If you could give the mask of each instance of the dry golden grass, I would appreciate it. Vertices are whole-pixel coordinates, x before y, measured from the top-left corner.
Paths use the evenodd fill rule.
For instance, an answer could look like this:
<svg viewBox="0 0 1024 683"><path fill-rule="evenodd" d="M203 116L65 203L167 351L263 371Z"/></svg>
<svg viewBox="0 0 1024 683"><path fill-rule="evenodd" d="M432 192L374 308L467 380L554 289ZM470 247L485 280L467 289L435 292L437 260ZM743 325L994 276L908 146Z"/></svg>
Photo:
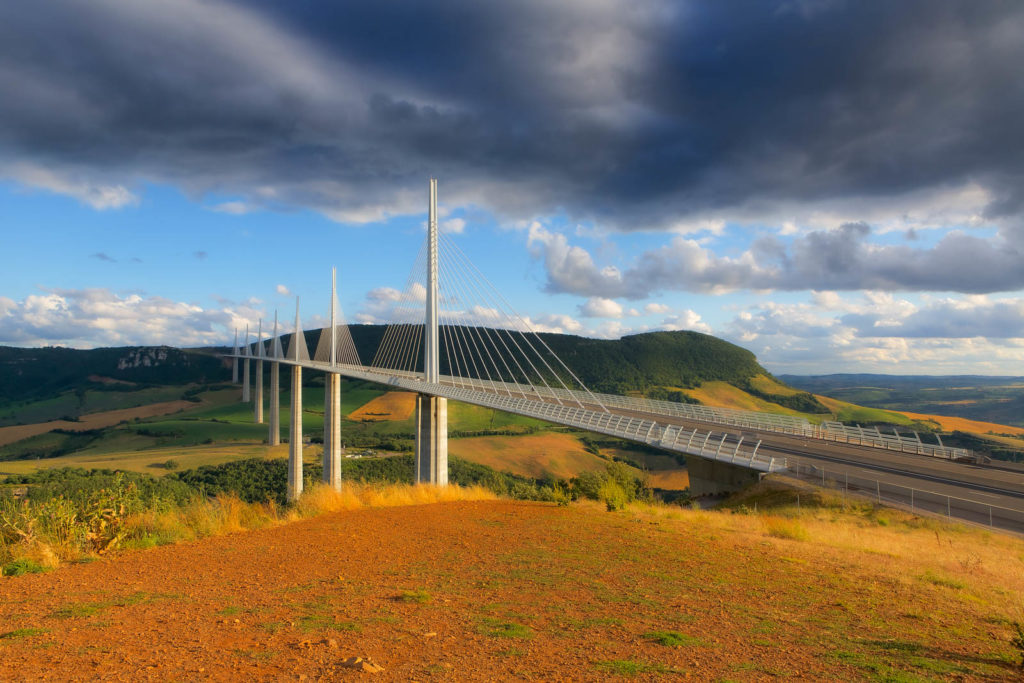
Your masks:
<svg viewBox="0 0 1024 683"><path fill-rule="evenodd" d="M382 485L345 482L340 492L320 483L304 493L291 512L290 518L308 517L326 513L368 508L392 507L464 501L496 500L497 496L489 490L479 486L465 487L452 485L445 487L426 485Z"/></svg>
<svg viewBox="0 0 1024 683"><path fill-rule="evenodd" d="M130 547L147 547L233 533L277 525L327 513L367 508L391 507L465 501L496 500L495 494L481 486L465 487L454 485L441 488L427 485L389 484L365 484L345 482L340 492L320 483L306 490L294 506L283 508L270 501L263 503L246 503L234 495L221 494L213 498L198 496L182 506L161 506L128 515L121 520L124 544ZM10 561L27 560L34 564L53 569L64 563L76 561L90 553L82 547L81 538L61 534L59 528L45 534L33 533L18 542L0 545L0 557Z"/></svg>
<svg viewBox="0 0 1024 683"><path fill-rule="evenodd" d="M818 563L826 556L865 574L879 572L889 580L922 591L934 592L937 609L946 600L965 600L975 603L984 615L1024 618L1024 540L1018 537L938 519L921 517L892 508L877 508L869 502L843 498L841 494L817 490L812 487L771 478L757 485L739 512L690 510L660 505L631 504L630 512L639 518L676 520L712 532L715 536L778 545L787 557L798 563ZM779 488L801 492L802 505L766 503ZM758 511L753 504L760 499Z"/></svg>
<svg viewBox="0 0 1024 683"><path fill-rule="evenodd" d="M494 436L453 439L449 441L449 451L452 455L499 470L534 478L542 478L547 475L559 478L571 478L585 471L603 471L608 463L586 450L573 435L553 432L519 436Z"/></svg>
<svg viewBox="0 0 1024 683"><path fill-rule="evenodd" d="M719 381L703 382L699 388L685 390L686 394L707 406L729 408L794 415L803 415L801 413L758 398L726 382Z"/></svg>
<svg viewBox="0 0 1024 683"><path fill-rule="evenodd" d="M676 470L650 470L648 473L648 483L651 487L668 491L682 491L688 488L690 483L688 473L685 469L678 469Z"/></svg>
<svg viewBox="0 0 1024 683"><path fill-rule="evenodd" d="M407 392L389 392L373 399L348 415L349 419L355 420L378 421L399 421L411 418L415 409L415 393Z"/></svg>
<svg viewBox="0 0 1024 683"><path fill-rule="evenodd" d="M757 390L770 395L787 396L799 395L800 391L785 385L772 378L765 375L756 375L750 379L750 384Z"/></svg>
<svg viewBox="0 0 1024 683"><path fill-rule="evenodd" d="M74 431L85 431L115 425L122 421L171 414L190 408L194 408L197 404L187 401L178 400L150 404L137 407L82 415L78 421L57 420L27 425L17 425L0 428L0 446L26 438L58 429Z"/></svg>
<svg viewBox="0 0 1024 683"><path fill-rule="evenodd" d="M1024 435L1024 428L1005 425L995 423L971 420L965 418L923 414L903 411L899 411L902 415L918 420L936 422L944 431L959 431L983 435L991 433L1004 434Z"/></svg>
<svg viewBox="0 0 1024 683"><path fill-rule="evenodd" d="M156 476L162 476L172 471L156 466L171 459L178 463L178 470L190 469L205 465L215 465L243 459L258 458L272 459L288 457L288 444L272 447L263 444L234 442L225 444L206 445L97 453L88 452L72 454L50 459L8 461L0 463L0 474L25 474L43 469L67 467L81 467L87 469L114 469L146 473ZM305 457L321 451L318 446L304 448Z"/></svg>

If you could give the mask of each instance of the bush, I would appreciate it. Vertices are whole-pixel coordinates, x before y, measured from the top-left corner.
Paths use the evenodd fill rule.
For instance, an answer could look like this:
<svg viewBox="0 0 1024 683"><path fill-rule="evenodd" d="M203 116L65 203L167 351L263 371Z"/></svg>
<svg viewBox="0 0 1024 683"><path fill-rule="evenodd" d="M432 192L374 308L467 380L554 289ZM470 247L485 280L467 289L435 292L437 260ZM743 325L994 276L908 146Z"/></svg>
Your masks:
<svg viewBox="0 0 1024 683"><path fill-rule="evenodd" d="M604 482L599 493L599 499L605 503L608 511L615 511L624 509L626 505L630 500L626 492L615 479L609 478Z"/></svg>

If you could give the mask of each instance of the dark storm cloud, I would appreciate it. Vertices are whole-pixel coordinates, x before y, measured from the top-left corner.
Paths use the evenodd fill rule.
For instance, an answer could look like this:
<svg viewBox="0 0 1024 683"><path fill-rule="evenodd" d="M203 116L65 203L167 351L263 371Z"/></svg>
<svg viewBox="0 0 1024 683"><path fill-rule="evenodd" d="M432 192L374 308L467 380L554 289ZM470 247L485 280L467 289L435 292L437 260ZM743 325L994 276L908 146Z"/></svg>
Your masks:
<svg viewBox="0 0 1024 683"><path fill-rule="evenodd" d="M258 3L54 0L44 3L0 3L0 162L44 165L72 177L119 184L146 179L178 183L192 190L236 193L257 204L313 206L340 220L366 220L419 205L426 174L443 177L448 199L479 203L517 219L556 210L621 227L651 227L689 215L765 199L784 203L889 195L978 181L993 193L992 216L1017 215L1022 209L1024 87L1017 71L1024 60L1024 4L992 1L922 0L894 3L788 1L487 3L471 0L418 4L394 1ZM1008 227L1003 239L1024 239Z"/></svg>

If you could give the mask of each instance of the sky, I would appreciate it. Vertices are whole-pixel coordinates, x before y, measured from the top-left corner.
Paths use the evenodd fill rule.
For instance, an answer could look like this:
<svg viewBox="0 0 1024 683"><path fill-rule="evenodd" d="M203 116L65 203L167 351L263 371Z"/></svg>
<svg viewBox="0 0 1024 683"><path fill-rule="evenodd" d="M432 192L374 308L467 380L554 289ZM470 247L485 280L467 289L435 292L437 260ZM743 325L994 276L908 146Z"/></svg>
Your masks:
<svg viewBox="0 0 1024 683"><path fill-rule="evenodd" d="M1024 3L993 0L907 0L897 3L832 0L514 0L364 1L51 0L0 4L0 344L17 346L230 345L236 328L293 324L297 299L304 327L324 324L332 267L338 267L339 305L351 323L381 322L409 276L424 236L428 177L438 178L440 228L535 329L607 338L654 330L691 330L713 334L752 350L773 373L1024 374Z"/></svg>

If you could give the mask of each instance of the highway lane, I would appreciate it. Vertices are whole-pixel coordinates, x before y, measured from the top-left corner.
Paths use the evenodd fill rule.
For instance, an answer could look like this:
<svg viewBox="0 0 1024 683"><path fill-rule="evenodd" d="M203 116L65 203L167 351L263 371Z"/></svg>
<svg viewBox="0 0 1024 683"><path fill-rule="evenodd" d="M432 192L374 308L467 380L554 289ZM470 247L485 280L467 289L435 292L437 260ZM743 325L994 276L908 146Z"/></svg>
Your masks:
<svg viewBox="0 0 1024 683"><path fill-rule="evenodd" d="M742 437L747 445L761 439L759 454L786 459L787 463L825 468L836 474L872 478L895 485L905 486L1007 507L1024 511L1024 472L1015 472L977 464L953 461L947 459L802 436L708 422L650 412L609 407L608 411L614 414L655 421L660 424L727 434L725 452ZM605 407L584 402L582 407L603 412ZM537 396L543 401L554 404L554 399Z"/></svg>

